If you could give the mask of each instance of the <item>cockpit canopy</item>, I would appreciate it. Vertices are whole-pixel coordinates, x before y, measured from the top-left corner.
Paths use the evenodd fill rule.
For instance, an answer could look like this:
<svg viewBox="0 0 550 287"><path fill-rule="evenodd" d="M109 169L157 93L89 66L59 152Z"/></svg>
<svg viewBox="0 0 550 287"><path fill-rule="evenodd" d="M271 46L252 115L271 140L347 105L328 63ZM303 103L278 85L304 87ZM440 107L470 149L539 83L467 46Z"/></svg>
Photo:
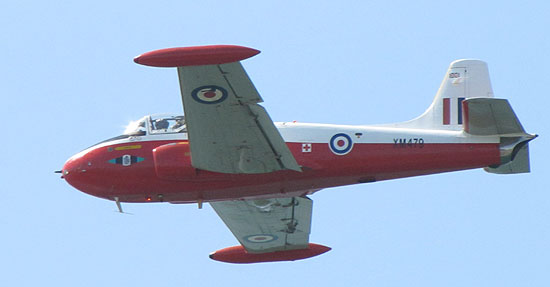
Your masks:
<svg viewBox="0 0 550 287"><path fill-rule="evenodd" d="M146 116L136 121L132 121L126 128L123 135L138 136L153 135L162 134L179 133L186 132L185 120L183 115L169 115L164 114L160 115L154 115Z"/></svg>

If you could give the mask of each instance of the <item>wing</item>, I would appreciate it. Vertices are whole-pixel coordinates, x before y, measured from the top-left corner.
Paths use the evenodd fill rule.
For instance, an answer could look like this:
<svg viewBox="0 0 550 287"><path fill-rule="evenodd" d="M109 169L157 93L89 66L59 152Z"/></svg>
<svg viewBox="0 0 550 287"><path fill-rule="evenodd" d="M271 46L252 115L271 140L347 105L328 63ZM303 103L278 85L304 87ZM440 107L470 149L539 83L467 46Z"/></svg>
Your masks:
<svg viewBox="0 0 550 287"><path fill-rule="evenodd" d="M239 61L259 53L259 51L239 46L205 46L203 47L177 48L154 51L136 57L135 61L144 65L177 67L189 138L192 164L195 168L224 173L265 173L286 169L302 171L265 109L257 104L263 101Z"/></svg>
<svg viewBox="0 0 550 287"><path fill-rule="evenodd" d="M247 252L254 253L261 253L308 248L309 236L311 227L312 201L306 197L292 197L290 198L284 198L253 200L245 200L217 202L210 202L211 205Z"/></svg>

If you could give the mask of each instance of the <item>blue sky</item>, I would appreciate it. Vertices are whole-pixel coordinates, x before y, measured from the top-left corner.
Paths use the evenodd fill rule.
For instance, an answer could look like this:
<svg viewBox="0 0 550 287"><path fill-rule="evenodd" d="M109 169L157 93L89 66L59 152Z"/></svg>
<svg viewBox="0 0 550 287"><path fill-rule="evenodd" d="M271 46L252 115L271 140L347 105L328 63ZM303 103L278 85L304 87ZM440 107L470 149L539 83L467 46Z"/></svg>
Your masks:
<svg viewBox="0 0 550 287"><path fill-rule="evenodd" d="M0 53L3 59L0 74L1 111L4 119L1 154L0 245L0 286L283 286L547 286L550 278L550 196L547 188L549 83L550 9L545 0L524 2L482 1L320 1L316 3L285 1L7 1L0 10ZM238 243L209 206L199 211L195 205L127 204L123 207L134 215L118 215L114 203L79 193L54 174L71 155L99 141L120 134L128 122L153 113L182 111L176 71L134 65L132 57L154 49L207 44L237 44L262 50L261 54L243 62L273 120L349 124L373 124L408 120L422 113L429 105L450 62L460 58L478 58L488 62L495 96L509 99L527 131L542 135L531 144L532 174L501 176L476 170L327 189L312 196L314 207L311 241L332 247L330 252L311 259L289 263L234 265L209 260L209 252Z"/></svg>

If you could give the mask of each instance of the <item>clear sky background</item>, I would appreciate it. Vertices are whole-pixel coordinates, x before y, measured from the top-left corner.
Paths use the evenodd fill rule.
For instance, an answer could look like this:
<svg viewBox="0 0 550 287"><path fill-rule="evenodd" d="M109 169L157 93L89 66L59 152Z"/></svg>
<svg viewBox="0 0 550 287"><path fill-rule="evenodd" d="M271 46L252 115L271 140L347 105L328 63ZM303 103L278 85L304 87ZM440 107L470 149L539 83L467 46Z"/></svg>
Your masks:
<svg viewBox="0 0 550 287"><path fill-rule="evenodd" d="M0 147L0 286L550 286L550 223L549 156L550 8L546 1L238 1L51 1L3 1L0 10L0 109L3 120ZM133 64L133 56L155 49L210 44L235 44L260 49L262 53L243 62L273 120L349 124L372 124L403 121L421 114L431 102L450 62L460 58L477 58L487 61L496 97L508 98L526 129L541 136L531 143L532 174L501 176L475 170L328 189L315 193L311 241L332 247L332 252L297 262L233 265L209 260L209 252L239 244L208 204L200 211L196 205L125 204L125 210L135 215L117 214L115 203L80 193L54 174L70 156L101 140L120 134L128 122L150 113L183 112L175 69L151 68Z"/></svg>

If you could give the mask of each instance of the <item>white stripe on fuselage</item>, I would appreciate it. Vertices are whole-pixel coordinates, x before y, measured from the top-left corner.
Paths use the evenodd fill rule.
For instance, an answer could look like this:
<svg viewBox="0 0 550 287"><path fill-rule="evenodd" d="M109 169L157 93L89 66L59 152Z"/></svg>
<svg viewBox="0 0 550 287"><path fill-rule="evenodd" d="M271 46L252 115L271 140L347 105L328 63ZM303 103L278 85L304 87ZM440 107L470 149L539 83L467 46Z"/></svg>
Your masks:
<svg viewBox="0 0 550 287"><path fill-rule="evenodd" d="M310 143L328 143L333 136L338 133L344 133L349 135L352 139L354 144L370 143L375 144L394 144L396 139L422 139L424 144L435 143L499 143L499 137L495 136L473 136L461 131L456 131L436 130L373 126L320 124L288 122L276 122L275 125L279 130L285 142ZM93 149L112 145L128 143L137 143L145 141L171 141L188 140L187 133L173 133L171 134L159 134L128 138L115 140L101 143L83 151L71 157L76 158L81 156Z"/></svg>
<svg viewBox="0 0 550 287"><path fill-rule="evenodd" d="M461 131L434 130L424 129L417 129L393 127L367 126L345 125L315 124L288 122L283 123L275 123L285 141L290 142L319 143L328 143L332 136L338 133L345 133L349 135L355 143L373 143L377 144L390 143L394 144L394 139L401 139L422 138L425 143L499 143L499 138L496 136L473 136Z"/></svg>

